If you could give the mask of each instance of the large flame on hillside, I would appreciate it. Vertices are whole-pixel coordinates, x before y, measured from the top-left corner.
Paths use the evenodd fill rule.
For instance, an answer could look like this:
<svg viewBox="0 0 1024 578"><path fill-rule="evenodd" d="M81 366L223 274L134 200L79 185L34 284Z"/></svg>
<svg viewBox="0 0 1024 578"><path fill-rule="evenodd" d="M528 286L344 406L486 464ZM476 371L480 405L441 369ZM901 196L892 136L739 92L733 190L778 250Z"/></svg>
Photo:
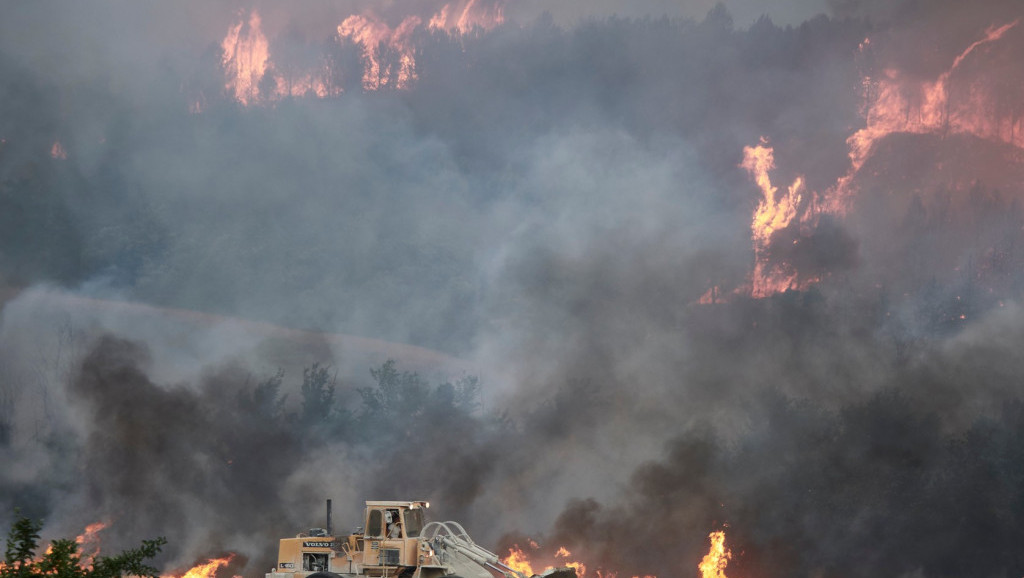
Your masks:
<svg viewBox="0 0 1024 578"><path fill-rule="evenodd" d="M415 76L415 63L411 38L414 30L422 24L421 19L415 16L406 17L396 28L389 27L383 20L371 15L352 15L345 19L337 28L338 36L350 39L362 47L364 60L364 71L362 82L364 90L377 90L385 87L406 88Z"/></svg>
<svg viewBox="0 0 1024 578"><path fill-rule="evenodd" d="M865 103L862 110L866 125L847 139L851 165L849 173L838 182L833 196L838 203L847 204L850 193L849 182L870 156L876 143L885 136L896 133L970 134L985 139L1000 141L1024 148L1024 119L1000 114L999 98L995 91L979 85L967 85L956 91L957 97L950 96L954 75L975 51L1000 39L1019 24L1019 19L1009 23L988 28L981 38L972 43L955 58L951 66L933 81L920 82L906 81L899 70L890 68L884 70L880 78L867 77L862 81L865 88ZM870 40L866 39L859 48L863 51L870 47Z"/></svg>
<svg viewBox="0 0 1024 578"><path fill-rule="evenodd" d="M468 0L461 4L446 4L429 21L429 28L436 30L454 30L464 34L469 32L475 28L489 29L504 22L504 8L502 3L477 0Z"/></svg>
<svg viewBox="0 0 1024 578"><path fill-rule="evenodd" d="M255 9L250 15L248 21L243 20L231 27L221 44L222 52L222 63L227 79L225 87L234 98L244 105L254 102L259 97L259 85L266 72L269 59L269 47L268 42L261 28L261 17Z"/></svg>
<svg viewBox="0 0 1024 578"><path fill-rule="evenodd" d="M322 98L339 94L341 90L328 84L330 71L325 63L310 70L295 70L281 71L276 68L270 53L270 44L262 29L262 20L258 11L253 10L247 21L243 19L230 28L221 43L223 68L226 76L225 88L230 95L241 104L248 105L263 100L272 101L287 97L298 97L310 95ZM192 113L200 113L203 107L200 100L191 105Z"/></svg>
<svg viewBox="0 0 1024 578"><path fill-rule="evenodd" d="M411 14L393 26L371 11L349 15L336 28L337 40L349 40L359 49L363 67L362 77L358 80L363 90L374 91L386 88L407 89L416 76L414 32L422 27L454 34L466 34L477 28L490 29L504 22L502 0L463 0L446 4L427 19ZM345 86L331 80L334 72L325 60L294 69L297 65L283 66L275 61L258 11L254 10L229 28L221 43L222 57L221 63L225 76L225 89L232 98L243 105L276 101L283 98L311 96L321 98L340 95L344 90L357 88L355 79L343 79ZM201 98L190 107L195 114L202 111Z"/></svg>
<svg viewBox="0 0 1024 578"><path fill-rule="evenodd" d="M951 88L956 73L973 53L985 46L998 41L1018 25L1018 20L988 30L956 57L949 68L933 81L913 83L904 80L898 70L888 68L880 79L864 78L865 101L862 110L866 125L847 139L850 163L848 171L823 193L806 193L802 176L797 176L784 193L773 184L768 172L775 168L774 152L763 136L759 145L744 147L744 159L740 166L746 169L763 194L752 216L751 229L755 261L750 277L749 295L761 298L792 289L802 290L819 281L816 277L804 276L789 263L771 258L773 234L795 224L807 231L814 229L819 215L830 214L841 216L847 212L854 195L853 180L873 152L877 142L886 136L899 133L928 134L967 134L1024 148L1024 118L999 114L999 95L983 86L970 85L955 91L956 99ZM717 287L701 298L700 303L714 303ZM860 46L861 51L869 50L870 40L866 39Z"/></svg>
<svg viewBox="0 0 1024 578"><path fill-rule="evenodd" d="M804 190L803 177L797 177L784 193L780 194L777 187L773 185L768 172L774 168L774 151L763 138L758 146L744 148L744 159L741 164L755 180L763 195L753 215L751 227L755 256L755 265L751 277L751 295L759 298L790 289L799 289L808 283L800 281L798 272L788 263L770 261L768 256L773 234L789 226L797 218L802 223L810 223L814 216L813 203L801 209Z"/></svg>
<svg viewBox="0 0 1024 578"><path fill-rule="evenodd" d="M419 16L407 16L395 27L389 26L385 21L371 13L349 16L337 28L339 37L350 39L362 47L364 62L363 89L372 91L384 88L406 89L416 77L414 49L412 39L414 31L424 24ZM475 28L490 29L504 22L503 4L469 0L461 3L447 3L426 22L429 29L464 34Z"/></svg>

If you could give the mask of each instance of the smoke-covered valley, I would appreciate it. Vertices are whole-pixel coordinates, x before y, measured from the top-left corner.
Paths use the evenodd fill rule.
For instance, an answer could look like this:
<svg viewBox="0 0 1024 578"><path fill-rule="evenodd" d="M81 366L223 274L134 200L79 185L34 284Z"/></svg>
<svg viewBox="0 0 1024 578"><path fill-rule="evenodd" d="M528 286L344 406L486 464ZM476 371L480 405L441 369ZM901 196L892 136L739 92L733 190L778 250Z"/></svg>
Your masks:
<svg viewBox="0 0 1024 578"><path fill-rule="evenodd" d="M46 521L45 537L72 535L103 519L105 549L165 535L169 542L159 563L169 576L216 555L236 554L224 575L259 576L273 565L277 539L322 524L323 498L333 498L342 530L357 525L367 499L429 499L433 519L460 519L478 542L503 554L520 545L543 566L564 546L588 566L586 576L692 576L714 530L726 531L730 576L1009 576L1024 573L1024 448L1020 350L1024 343L1024 70L1024 11L1013 2L781 2L758 19L759 4L596 4L523 2L385 2L79 3L51 0L0 7L0 523L21 512Z"/></svg>

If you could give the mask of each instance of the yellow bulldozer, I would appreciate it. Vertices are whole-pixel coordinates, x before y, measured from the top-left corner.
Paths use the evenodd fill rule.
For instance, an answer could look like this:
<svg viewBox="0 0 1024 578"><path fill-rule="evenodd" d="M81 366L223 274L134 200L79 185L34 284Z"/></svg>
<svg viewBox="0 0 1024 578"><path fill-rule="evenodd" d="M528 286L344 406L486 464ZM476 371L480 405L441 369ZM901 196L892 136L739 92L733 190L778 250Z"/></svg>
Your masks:
<svg viewBox="0 0 1024 578"><path fill-rule="evenodd" d="M363 525L350 534L339 536L333 534L331 520L331 501L327 500L327 528L313 528L294 537L280 539L277 565L265 578L352 578L357 576L379 578L531 578L501 562L497 555L477 545L458 522L426 522L425 511L430 505L424 501L367 501ZM575 568L552 568L537 576L544 578L576 578Z"/></svg>

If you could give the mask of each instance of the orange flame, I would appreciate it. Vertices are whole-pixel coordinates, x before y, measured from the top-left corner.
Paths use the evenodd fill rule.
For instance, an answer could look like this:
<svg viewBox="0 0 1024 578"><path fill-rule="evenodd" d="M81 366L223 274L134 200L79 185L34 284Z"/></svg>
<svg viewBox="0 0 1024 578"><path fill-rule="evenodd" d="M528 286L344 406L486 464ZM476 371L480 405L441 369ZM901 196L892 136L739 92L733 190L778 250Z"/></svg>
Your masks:
<svg viewBox="0 0 1024 578"><path fill-rule="evenodd" d="M87 526L81 535L76 536L75 542L80 548L79 567L86 570L90 568L93 562L100 552L98 533L110 525L105 522L96 522ZM43 561L44 556L52 554L53 550L53 546L51 542L47 547L43 556L38 556L29 562L29 564L38 564ZM0 571L7 568L6 563L0 560ZM92 548L87 552L86 547Z"/></svg>
<svg viewBox="0 0 1024 578"><path fill-rule="evenodd" d="M254 10L250 15L248 23L241 21L230 29L221 44L222 50L222 64L228 77L225 87L241 104L247 105L255 101L259 92L259 84L267 70L269 55L269 46L266 38L261 29L261 19L258 12Z"/></svg>
<svg viewBox="0 0 1024 578"><path fill-rule="evenodd" d="M81 549L82 560L89 559L90 563L100 554L100 545L99 532L105 529L109 526L109 522L98 522L87 525L83 533L74 539Z"/></svg>
<svg viewBox="0 0 1024 578"><path fill-rule="evenodd" d="M229 29L221 44L222 52L222 66L227 77L225 87L235 100L244 105L250 105L262 99L275 100L291 96L298 97L311 94L321 98L336 95L338 90L331 89L325 79L328 75L326 70L304 71L293 71L287 78L274 68L267 38L262 29L262 21L258 11L253 10L247 23L243 19ZM189 108L193 114L201 113L204 105L202 99L197 99Z"/></svg>
<svg viewBox="0 0 1024 578"><path fill-rule="evenodd" d="M485 29L490 29L504 22L503 5L499 2L494 2L488 5L477 0L468 0L461 9L453 8L452 4L447 4L431 18L428 25L431 30L455 30L464 34L477 27Z"/></svg>
<svg viewBox="0 0 1024 578"><path fill-rule="evenodd" d="M863 84L867 98L863 110L866 126L847 138L851 168L848 174L837 183L835 196L841 204L850 197L849 182L871 154L876 142L887 135L895 133L963 133L1024 147L1024 119L1000 119L990 111L995 109L989 95L983 91L971 90L966 102L950 103L949 88L951 75L979 47L999 40L1020 22L1016 20L1004 25L987 29L982 38L972 43L955 58L951 66L934 81L917 83L904 80L899 70L885 69L880 79L865 78ZM866 39L861 46L862 51L871 43Z"/></svg>
<svg viewBox="0 0 1024 578"><path fill-rule="evenodd" d="M508 557L501 560L504 565L517 572L530 576L534 575L533 563L518 544L510 548ZM559 566L573 568L576 572L577 578L584 578L587 572L585 563L571 559L572 555L568 549L563 546L558 548L553 557L555 559L565 559L559 562ZM604 573L600 570L596 571L597 578L615 578L616 573ZM530 540L530 546L536 550L540 547L534 542ZM553 569L553 565L546 565L545 570Z"/></svg>
<svg viewBox="0 0 1024 578"><path fill-rule="evenodd" d="M421 20L415 16L406 17L397 28L393 29L380 19L372 15L351 15L336 28L340 37L347 38L362 46L366 64L363 77L363 87L367 90L377 90L383 87L406 88L415 75L415 63L412 53L411 36L416 27L421 24ZM397 62L384 57L389 50L397 55Z"/></svg>
<svg viewBox="0 0 1024 578"><path fill-rule="evenodd" d="M764 243L768 241L773 233L788 226L796 215L801 198L800 192L803 187L802 178L798 176L785 195L777 196L778 189L771 182L768 171L774 168L773 149L767 145L764 138L757 147L744 147L744 160L741 164L755 179L764 196L753 215L752 230L752 237L755 241Z"/></svg>
<svg viewBox="0 0 1024 578"><path fill-rule="evenodd" d="M881 79L864 78L866 101L863 109L866 125L848 138L850 169L823 195L814 194L799 222L809 224L816 215L824 213L844 214L853 196L852 185L855 176L870 156L879 140L893 133L961 133L1003 142L1024 148L1024 119L1000 120L992 113L991 97L983 90L971 90L966 102L951 103L949 94L950 76L980 47L999 40L1020 22L1016 21L987 29L982 38L972 43L957 56L950 67L933 82L915 83L905 81L898 70L886 69ZM797 272L784 264L770 264L766 257L772 233L790 225L797 215L803 187L802 178L798 177L784 195L779 195L767 173L775 166L772 151L763 140L758 147L745 147L743 167L747 169L762 191L764 198L759 204L752 219L752 236L755 252L755 265L751 277L751 296L760 297L809 284L813 279L801 283ZM870 39L864 39L859 48L862 52L870 47Z"/></svg>
<svg viewBox="0 0 1024 578"><path fill-rule="evenodd" d="M709 305L721 302L722 297L721 294L721 288L717 285L711 287L698 299L698 303L702 305Z"/></svg>
<svg viewBox="0 0 1024 578"><path fill-rule="evenodd" d="M711 545L708 554L705 555L698 567L701 573L701 578L726 578L725 569L732 556L731 552L725 547L725 535L724 531L717 531L709 534L709 538Z"/></svg>
<svg viewBox="0 0 1024 578"><path fill-rule="evenodd" d="M751 295L757 299L800 286L797 272L784 264L773 264L768 262L767 253L774 233L789 226L798 215L804 187L802 177L797 177L784 194L778 194L778 188L773 185L767 172L775 167L773 149L767 145L767 141L763 137L760 144L754 147L744 147L744 159L740 166L746 169L755 180L763 195L752 217L751 233L755 254L755 266L751 276ZM807 223L813 218L815 204L812 203L801 217L800 222Z"/></svg>
<svg viewBox="0 0 1024 578"><path fill-rule="evenodd" d="M413 33L423 22L418 16L408 16L394 29L372 13L367 13L349 16L336 28L340 37L349 39L362 46L365 67L363 77L363 89L372 91L387 87L400 89L407 88L416 77L414 50L412 44ZM426 26L433 30L449 30L464 34L475 28L490 29L504 22L503 5L497 2L487 5L479 0L468 0L461 8L448 3L430 18Z"/></svg>
<svg viewBox="0 0 1024 578"><path fill-rule="evenodd" d="M584 578L586 571L586 566L582 563L578 561L566 561L563 566L574 568L576 571L577 578ZM571 556L571 552L564 547L560 547L555 554L555 558L568 558Z"/></svg>
<svg viewBox="0 0 1024 578"><path fill-rule="evenodd" d="M229 564L233 559L235 555L232 553L222 558L213 558L204 563L199 564L193 567L182 574L174 574L162 575L161 578L214 578L219 569Z"/></svg>
<svg viewBox="0 0 1024 578"><path fill-rule="evenodd" d="M225 89L236 101L247 106L261 100L272 101L287 97L313 96L323 98L340 94L343 88L328 82L330 71L326 64L310 70L288 70L286 75L275 67L259 13L253 9L247 21L243 18L230 28L221 43L223 68L226 76ZM361 47L364 63L362 88L371 91L387 88L405 89L417 78L412 34L424 23L419 16L407 16L394 28L371 12L349 15L337 27L338 37L350 40ZM503 0L462 0L445 5L428 20L427 27L432 30L441 30L464 34L476 28L490 29L504 22ZM193 102L189 110L196 115L205 107L201 99Z"/></svg>
<svg viewBox="0 0 1024 578"><path fill-rule="evenodd" d="M509 551L509 556L501 560L504 565L515 571L519 572L531 577L534 573L528 557L518 545L514 545Z"/></svg>
<svg viewBox="0 0 1024 578"><path fill-rule="evenodd" d="M970 90L965 102L951 103L949 93L950 76L980 47L999 40L1020 22L1016 21L987 29L982 38L972 43L955 58L951 66L933 82L915 83L905 81L898 70L886 69L880 79L865 78L863 82L866 98L862 111L866 125L848 138L850 169L822 194L815 193L805 202L806 206L798 221L812 227L818 214L844 214L853 196L852 187L853 179L870 156L879 140L893 133L936 134L960 133L1005 142L1024 149L1024 118L1001 120L992 112L996 107L990 102L992 98L983 90ZM800 212L804 186L802 177L797 177L784 194L779 194L768 174L774 167L773 151L763 137L758 147L744 147L744 159L740 166L746 169L762 191L763 197L753 215L751 226L756 261L751 276L750 295L759 298L790 289L802 289L818 279L801 279L797 271L784 263L770 263L767 258L773 233L790 225ZM865 39L858 48L863 52L870 47L870 39ZM713 298L713 293L700 298L703 304Z"/></svg>
<svg viewBox="0 0 1024 578"><path fill-rule="evenodd" d="M108 527L110 523L102 522L98 522L87 525L83 533L75 538L75 542L80 545L94 544L98 539L98 533Z"/></svg>

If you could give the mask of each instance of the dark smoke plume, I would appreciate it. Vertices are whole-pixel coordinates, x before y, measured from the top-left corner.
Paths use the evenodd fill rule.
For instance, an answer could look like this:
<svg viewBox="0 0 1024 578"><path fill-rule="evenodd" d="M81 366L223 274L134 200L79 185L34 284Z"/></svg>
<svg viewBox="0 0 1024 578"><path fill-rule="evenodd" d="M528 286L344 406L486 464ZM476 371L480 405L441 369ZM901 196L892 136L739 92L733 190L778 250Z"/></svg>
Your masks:
<svg viewBox="0 0 1024 578"><path fill-rule="evenodd" d="M1021 109L1022 10L1014 2L832 2L826 15L818 4L777 3L760 19L752 3L620 10L608 4L507 4L508 19L460 32L424 25L443 3L182 3L174 8L111 0L91 6L48 0L0 9L0 523L18 506L58 537L103 519L111 549L161 534L170 540L162 565L170 572L230 551L239 555L227 573L258 577L272 565L277 539L322 524L323 498L333 498L341 531L357 525L366 499L429 499L434 518L461 520L478 542L499 551L536 540L538 565L565 545L593 574L694 576L711 531L724 529L734 555L728 576L1019 576L1024 506L1020 348L1024 346ZM850 193L846 209L776 229L766 249L755 251L749 227L762 193L740 163L763 136L774 150L778 190L803 175L806 207L839 188ZM888 87L931 86L945 80L945 121L924 130L925 92L910 90L896 118L905 128L877 137L859 167L851 164L849 136L875 125L868 104ZM271 62L245 105L227 84L224 37L259 12ZM336 28L349 15L372 16L392 28L412 14L422 19L401 42L368 51ZM805 286L754 299L750 288L756 259L797 271ZM322 65L328 93L279 96L274 91ZM370 54L384 64L389 83L364 84ZM992 122L972 132L957 122L973 109ZM403 56L415 59L415 81L396 85ZM1000 25L1004 35L960 54Z"/></svg>

